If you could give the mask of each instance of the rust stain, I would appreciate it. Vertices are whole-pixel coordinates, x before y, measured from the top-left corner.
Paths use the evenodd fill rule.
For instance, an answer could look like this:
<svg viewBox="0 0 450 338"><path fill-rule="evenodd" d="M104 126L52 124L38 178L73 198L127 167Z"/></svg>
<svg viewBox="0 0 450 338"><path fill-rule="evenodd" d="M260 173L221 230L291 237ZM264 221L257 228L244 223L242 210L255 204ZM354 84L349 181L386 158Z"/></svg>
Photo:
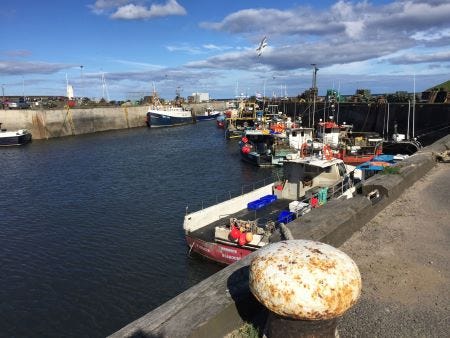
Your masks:
<svg viewBox="0 0 450 338"><path fill-rule="evenodd" d="M315 248L314 249L308 248L312 253L319 254L323 254L319 249Z"/></svg>
<svg viewBox="0 0 450 338"><path fill-rule="evenodd" d="M326 270L332 269L336 267L336 262L333 260L324 260L320 259L317 257L314 256L310 258L309 263L310 265L323 271L328 271Z"/></svg>

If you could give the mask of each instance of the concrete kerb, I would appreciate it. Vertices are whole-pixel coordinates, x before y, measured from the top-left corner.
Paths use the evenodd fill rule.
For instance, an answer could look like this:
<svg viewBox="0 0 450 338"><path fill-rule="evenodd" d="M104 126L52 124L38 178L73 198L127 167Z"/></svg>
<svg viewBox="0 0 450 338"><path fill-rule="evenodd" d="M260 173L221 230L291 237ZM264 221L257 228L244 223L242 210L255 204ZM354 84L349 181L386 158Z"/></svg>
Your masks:
<svg viewBox="0 0 450 338"><path fill-rule="evenodd" d="M111 337L200 337L223 336L240 326L244 320L250 321L265 309L255 300L248 287L248 268L254 254L252 254L229 266L172 299L159 307L111 335ZM371 201L362 195L349 200L336 200L329 202L326 208L313 210L296 221L292 222L287 225L295 239L312 239L335 246L339 246L371 219L393 201L407 188L427 173L435 164L434 153L450 149L450 135L425 148L402 163L399 174L381 175L369 179L363 186L363 195L376 189L380 190L380 198Z"/></svg>

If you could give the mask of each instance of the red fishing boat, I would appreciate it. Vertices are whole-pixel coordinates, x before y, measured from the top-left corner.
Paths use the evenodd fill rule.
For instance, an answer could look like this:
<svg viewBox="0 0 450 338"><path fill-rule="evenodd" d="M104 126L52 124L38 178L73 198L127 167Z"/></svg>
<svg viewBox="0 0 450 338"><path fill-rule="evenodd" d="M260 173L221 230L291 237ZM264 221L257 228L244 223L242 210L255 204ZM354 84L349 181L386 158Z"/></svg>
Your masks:
<svg viewBox="0 0 450 338"><path fill-rule="evenodd" d="M365 162L369 161L374 157L382 154L383 150L383 140L378 133L372 132L356 132L352 130L353 126L346 124L339 125L332 120L325 122L320 121L317 128L317 135L319 139L323 140L323 144L330 147L334 157L341 159L347 164L356 166Z"/></svg>

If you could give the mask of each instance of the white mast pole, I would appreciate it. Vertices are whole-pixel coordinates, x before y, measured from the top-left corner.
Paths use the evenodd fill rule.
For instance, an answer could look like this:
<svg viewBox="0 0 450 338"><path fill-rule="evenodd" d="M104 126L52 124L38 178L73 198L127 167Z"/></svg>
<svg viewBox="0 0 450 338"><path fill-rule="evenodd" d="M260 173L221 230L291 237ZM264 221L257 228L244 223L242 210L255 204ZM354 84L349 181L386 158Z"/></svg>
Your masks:
<svg viewBox="0 0 450 338"><path fill-rule="evenodd" d="M416 96L415 79L415 74L414 72L413 83L413 105L412 112L413 110L412 117L412 136L414 139L415 135L415 110Z"/></svg>
<svg viewBox="0 0 450 338"><path fill-rule="evenodd" d="M410 127L409 129L410 121L410 116L411 102L412 101L408 100L408 107L407 124L407 140L409 140L409 136L410 134L409 135Z"/></svg>

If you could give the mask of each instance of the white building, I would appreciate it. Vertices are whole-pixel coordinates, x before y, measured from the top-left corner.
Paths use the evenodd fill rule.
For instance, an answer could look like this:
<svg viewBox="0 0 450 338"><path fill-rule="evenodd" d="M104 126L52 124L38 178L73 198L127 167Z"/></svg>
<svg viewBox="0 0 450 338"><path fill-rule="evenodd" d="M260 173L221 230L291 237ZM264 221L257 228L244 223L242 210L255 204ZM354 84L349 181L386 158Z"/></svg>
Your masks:
<svg viewBox="0 0 450 338"><path fill-rule="evenodd" d="M210 99L209 94L210 93L200 93L196 92L198 93L192 93L192 97L193 97L195 103L205 102L209 102Z"/></svg>

